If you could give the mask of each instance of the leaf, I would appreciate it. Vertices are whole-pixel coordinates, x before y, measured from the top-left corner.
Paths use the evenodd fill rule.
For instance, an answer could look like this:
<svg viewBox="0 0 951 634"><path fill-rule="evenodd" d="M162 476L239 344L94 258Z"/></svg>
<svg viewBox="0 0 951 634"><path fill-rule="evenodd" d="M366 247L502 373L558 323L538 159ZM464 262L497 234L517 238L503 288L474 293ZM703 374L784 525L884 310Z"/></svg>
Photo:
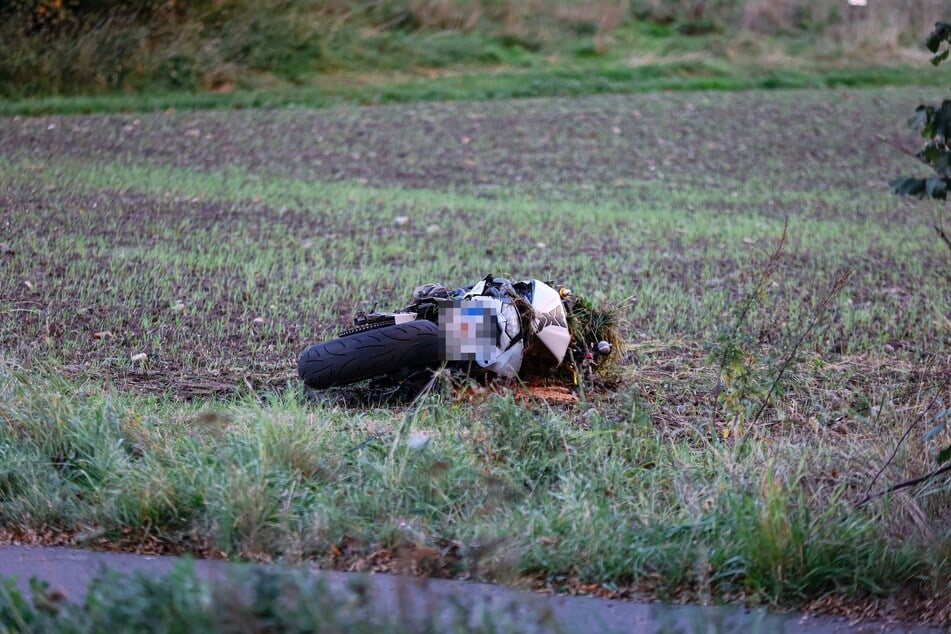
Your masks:
<svg viewBox="0 0 951 634"><path fill-rule="evenodd" d="M951 35L951 24L936 21L934 30L929 35L926 41L926 46L932 53L936 53L942 42L948 40Z"/></svg>
<svg viewBox="0 0 951 634"><path fill-rule="evenodd" d="M936 425L929 430L923 437L923 441L929 441L933 438L945 428L948 422L949 421L945 420Z"/></svg>
<svg viewBox="0 0 951 634"><path fill-rule="evenodd" d="M951 459L951 444L940 451L937 457L937 462L939 465Z"/></svg>
<svg viewBox="0 0 951 634"><path fill-rule="evenodd" d="M926 181L925 192L926 196L936 199L947 199L948 183L946 179L939 177L929 177Z"/></svg>
<svg viewBox="0 0 951 634"><path fill-rule="evenodd" d="M913 196L922 197L925 192L925 180L920 178L908 177L902 177L889 182L891 193L898 195Z"/></svg>
<svg viewBox="0 0 951 634"><path fill-rule="evenodd" d="M945 151L941 152L936 161L934 162L933 167L934 171L941 177L947 177L951 176L951 152Z"/></svg>
<svg viewBox="0 0 951 634"><path fill-rule="evenodd" d="M919 160L930 166L934 164L941 155L941 150L938 145L933 142L929 142L915 155Z"/></svg>
<svg viewBox="0 0 951 634"><path fill-rule="evenodd" d="M932 136L940 136L946 140L951 134L951 100L944 100L938 110L933 113L933 117L929 127L933 133Z"/></svg>
<svg viewBox="0 0 951 634"><path fill-rule="evenodd" d="M909 126L914 129L919 130L924 128L928 120L933 114L933 108L925 105L919 105L916 109L915 113L908 121Z"/></svg>

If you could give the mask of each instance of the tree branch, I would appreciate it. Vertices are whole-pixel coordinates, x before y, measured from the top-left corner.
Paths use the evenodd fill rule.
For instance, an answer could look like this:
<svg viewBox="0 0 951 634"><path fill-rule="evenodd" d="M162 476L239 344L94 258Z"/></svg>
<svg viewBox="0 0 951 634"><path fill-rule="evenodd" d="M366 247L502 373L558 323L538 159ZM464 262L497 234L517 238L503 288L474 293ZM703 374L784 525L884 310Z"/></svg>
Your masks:
<svg viewBox="0 0 951 634"><path fill-rule="evenodd" d="M876 134L876 139L889 145L910 157L918 160L917 151L909 148L903 145L894 139L889 139L881 134Z"/></svg>
<svg viewBox="0 0 951 634"><path fill-rule="evenodd" d="M942 386L938 388L928 403L919 413L915 420L908 427L903 434L887 459L869 483L866 492L867 496L878 479L888 466L894 459L899 449L911 433L924 418L942 393L945 387L951 382L950 377Z"/></svg>
<svg viewBox="0 0 951 634"><path fill-rule="evenodd" d="M895 485L888 487L877 493L868 495L856 504L856 506L862 506L874 499L899 490L915 486L932 478L945 473L951 472L951 462L942 467L938 468L919 477L901 482Z"/></svg>

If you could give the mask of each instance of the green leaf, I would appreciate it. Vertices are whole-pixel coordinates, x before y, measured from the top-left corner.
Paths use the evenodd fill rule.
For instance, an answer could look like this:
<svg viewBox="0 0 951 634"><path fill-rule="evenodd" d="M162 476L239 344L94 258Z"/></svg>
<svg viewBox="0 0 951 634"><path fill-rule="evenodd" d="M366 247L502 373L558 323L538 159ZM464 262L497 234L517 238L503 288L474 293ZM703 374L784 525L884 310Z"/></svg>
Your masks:
<svg viewBox="0 0 951 634"><path fill-rule="evenodd" d="M913 196L922 197L925 192L925 180L920 178L908 177L903 177L892 180L889 184L891 193L898 195Z"/></svg>
<svg viewBox="0 0 951 634"><path fill-rule="evenodd" d="M933 136L940 136L946 140L951 134L951 100L944 100L941 105L940 109L934 112L931 124L933 131Z"/></svg>
<svg viewBox="0 0 951 634"><path fill-rule="evenodd" d="M951 24L936 21L934 30L929 35L926 41L926 46L932 53L936 53L942 42L943 41L947 41L951 35Z"/></svg>
<svg viewBox="0 0 951 634"><path fill-rule="evenodd" d="M941 154L941 149L937 144L930 140L915 156L920 160L930 166L934 165L937 161Z"/></svg>
<svg viewBox="0 0 951 634"><path fill-rule="evenodd" d="M942 151L934 163L933 168L938 175L942 177L947 177L951 176L951 154L946 149L943 153Z"/></svg>
<svg viewBox="0 0 951 634"><path fill-rule="evenodd" d="M914 114L908 121L909 126L914 129L919 130L924 129L929 117L929 109L933 111L933 109L925 105L919 105Z"/></svg>
<svg viewBox="0 0 951 634"><path fill-rule="evenodd" d="M930 177L926 180L925 189L925 195L932 198L939 199L947 199L948 183L946 179L938 177Z"/></svg>
<svg viewBox="0 0 951 634"><path fill-rule="evenodd" d="M937 462L939 465L951 459L951 444L940 451L937 457Z"/></svg>

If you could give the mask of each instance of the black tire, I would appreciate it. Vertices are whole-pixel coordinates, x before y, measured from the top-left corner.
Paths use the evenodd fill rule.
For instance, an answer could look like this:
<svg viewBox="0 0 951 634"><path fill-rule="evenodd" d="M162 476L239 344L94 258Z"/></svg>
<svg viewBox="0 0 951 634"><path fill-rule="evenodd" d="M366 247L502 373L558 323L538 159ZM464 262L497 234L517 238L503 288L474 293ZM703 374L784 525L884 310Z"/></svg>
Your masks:
<svg viewBox="0 0 951 634"><path fill-rule="evenodd" d="M313 345L304 350L298 358L298 375L308 387L319 389L351 383L403 369L438 364L438 326L429 320L416 320L399 324L359 333Z"/></svg>

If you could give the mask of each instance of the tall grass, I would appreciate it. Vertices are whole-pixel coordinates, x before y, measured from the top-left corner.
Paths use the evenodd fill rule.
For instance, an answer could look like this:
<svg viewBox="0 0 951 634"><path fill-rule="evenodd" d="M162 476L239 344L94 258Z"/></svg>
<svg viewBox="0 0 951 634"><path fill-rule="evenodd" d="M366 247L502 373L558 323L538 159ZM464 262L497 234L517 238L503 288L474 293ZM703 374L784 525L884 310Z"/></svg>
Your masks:
<svg viewBox="0 0 951 634"><path fill-rule="evenodd" d="M507 395L474 405L454 404L435 398L397 417L388 409L357 415L327 406L306 406L291 393L262 402L244 401L199 408L170 404L146 407L132 399L97 389L5 370L0 375L0 451L7 457L0 472L0 526L90 535L87 540L264 560L306 558L361 569L371 557L400 567L398 552L409 553L408 569L433 574L469 573L488 578L534 577L557 588L566 577L614 586L633 582L663 596L742 595L756 601L791 603L835 591L864 597L947 587L948 561L934 555L932 541L894 534L890 505L858 510L849 503L848 485L814 487L846 445L814 438L808 450L792 438L751 439L742 445L695 446L672 441L629 406L597 402L581 426L570 413L522 405ZM935 513L946 491L925 505ZM636 403L636 393L626 393L621 403ZM407 443L410 431L427 442ZM862 446L849 443L857 460Z"/></svg>

